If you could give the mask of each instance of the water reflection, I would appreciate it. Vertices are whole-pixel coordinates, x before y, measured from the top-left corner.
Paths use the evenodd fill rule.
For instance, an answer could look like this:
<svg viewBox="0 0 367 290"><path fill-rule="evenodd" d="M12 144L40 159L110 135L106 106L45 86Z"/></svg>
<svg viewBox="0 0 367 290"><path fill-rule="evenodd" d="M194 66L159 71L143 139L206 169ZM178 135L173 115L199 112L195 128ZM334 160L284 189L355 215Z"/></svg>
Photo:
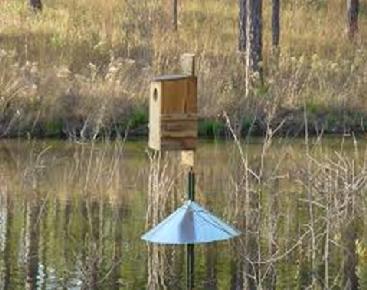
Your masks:
<svg viewBox="0 0 367 290"><path fill-rule="evenodd" d="M25 234L24 234L26 268L26 283L25 288L30 290L37 289L37 285L40 277L39 272L39 250L40 228L40 217L41 212L40 199L36 196L30 200L26 200L25 213L26 216L25 221Z"/></svg>
<svg viewBox="0 0 367 290"><path fill-rule="evenodd" d="M6 224L5 229L5 235L6 236L2 235L2 241L5 241L4 254L4 273L2 276L4 277L3 282L4 280L4 289L10 289L10 282L11 284L10 278L12 273L11 268L11 263L12 259L11 255L12 251L12 235L13 213L13 207L10 196L2 197L2 204L4 204L4 207L2 211L2 225Z"/></svg>
<svg viewBox="0 0 367 290"><path fill-rule="evenodd" d="M179 160L165 156L146 156L143 144L76 144L52 142L5 141L0 144L0 289L185 289L185 253L183 247L148 246L140 240L140 235L180 205L185 196L185 178L177 165ZM245 289L345 289L363 289L367 284L367 254L365 222L367 171L361 153L357 158L353 147L340 151L333 143L313 148L308 159L301 142L274 144L264 158L261 144L247 145L245 160L238 155L234 144L204 144L199 148L197 174L199 202L246 233L240 238L229 242L196 246L196 284L198 290Z"/></svg>

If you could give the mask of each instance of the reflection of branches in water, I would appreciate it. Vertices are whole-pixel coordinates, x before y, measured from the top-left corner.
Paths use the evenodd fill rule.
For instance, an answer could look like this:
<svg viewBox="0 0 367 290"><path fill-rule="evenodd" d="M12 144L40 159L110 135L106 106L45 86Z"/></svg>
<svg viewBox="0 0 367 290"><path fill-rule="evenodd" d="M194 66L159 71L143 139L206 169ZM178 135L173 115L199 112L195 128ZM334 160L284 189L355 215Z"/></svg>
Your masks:
<svg viewBox="0 0 367 290"><path fill-rule="evenodd" d="M109 285L109 289L118 289L121 282L119 271L122 260L122 237L121 220L124 214L123 206L116 206L113 210L113 221L110 233L104 231L106 224L105 218L106 204L103 200L87 200L83 203L84 215L86 222L83 235L84 245L82 249L82 260L79 267L82 274L81 278L82 282L82 289L97 289L103 285ZM106 243L109 241L108 236L111 233L113 237L111 247L111 252L106 251L107 247ZM74 259L79 260L79 253L74 253Z"/></svg>
<svg viewBox="0 0 367 290"><path fill-rule="evenodd" d="M240 239L231 242L231 290L244 289L244 283L251 283L264 289L302 289L314 287L329 289L359 284L360 289L364 289L361 277L365 276L365 237L362 230L366 208L365 194L367 186L367 164L363 155L345 155L343 151L330 153L319 146L310 147L309 154L297 159L284 148L275 157L265 151L265 156L250 155L247 145L238 141L244 156L238 157L235 152L230 159L230 171L218 177L218 168L202 169L205 187L217 183L225 195L225 216L238 228L243 230L244 234ZM146 180L146 176L132 177L132 173L122 170L127 164L122 162L120 147L99 148L99 144L87 144L72 146L72 158L58 158L32 143L31 153L26 152L27 158L14 157L16 149L12 149L14 161L0 163L0 191L5 197L0 201L7 221L4 225L4 266L2 283L13 289L17 279L23 279L33 269L30 263L19 271L17 267L19 247L17 242L19 235L27 241L28 262L32 262L39 256L43 264L49 264L48 270L39 266L38 274L49 273L48 280L42 285L51 285L55 276L62 287L80 287L77 283L82 280L86 289L95 283L100 288L112 289L124 285L124 271L120 267L122 259L122 233L117 221L124 213L120 206L129 196L116 194L126 187L126 180ZM156 157L151 155L148 196L149 200L146 223L149 229L177 207L177 177L173 162L166 156ZM148 247L148 289L175 289L173 285L181 283L177 277L182 274L184 258L182 248ZM20 234L16 230L24 224L14 222L17 213L18 192L42 192L43 186L53 184L52 190L61 185L66 186L62 199L40 195L36 216L31 214L32 197L27 200L24 219L27 226ZM205 256L206 278L205 287L215 287L216 281L224 278L219 267L217 273L214 265L217 261L209 254ZM50 253L52 246L46 248L42 241L55 238L61 240L62 262L54 266L58 253ZM32 239L35 256L30 254L31 219L37 225L41 226L40 234L51 231L40 240ZM223 204L208 204L219 200L208 195L198 195L211 207L219 207ZM61 164L62 174L51 174L49 169ZM114 203L112 220L107 204ZM310 204L313 209L313 222L310 221ZM2 166L12 170L3 173ZM84 192L73 196L69 192ZM17 170L22 173L11 175ZM179 180L186 180L181 174ZM55 182L61 176L62 181ZM56 209L54 214L49 209ZM52 272L57 267L57 274ZM44 220L46 212L48 221Z"/></svg>
<svg viewBox="0 0 367 290"><path fill-rule="evenodd" d="M242 290L243 288L243 263L241 258L233 254L237 254L239 248L241 247L237 246L233 246L232 249L234 250L232 255L237 258L232 260L231 263L230 270L231 268L231 280L230 282L231 286L230 290Z"/></svg>
<svg viewBox="0 0 367 290"><path fill-rule="evenodd" d="M25 229L23 239L25 252L24 253L24 264L25 274L24 289L36 289L38 284L39 264L39 250L40 228L39 222L40 208L40 204L35 197L31 197L25 201ZM17 236L14 232L14 202L11 193L7 192L2 192L1 198L4 214L5 233L4 242L4 276L3 285L4 289L11 289L15 288L18 282L16 279L16 264L18 260L13 256L18 243L13 239Z"/></svg>
<svg viewBox="0 0 367 290"><path fill-rule="evenodd" d="M18 156L14 162L17 170L21 172L14 176L15 182L0 182L0 192L6 192L8 184L14 190L14 194L26 192L33 192L27 201L26 212L25 243L27 267L25 267L27 278L27 287L33 289L37 283L37 276L47 280L48 270L46 264L39 269L39 265L48 262L45 260L39 261L39 254L40 242L39 237L41 224L46 227L42 232L47 231L47 220L41 220L47 212L47 203L56 202L56 224L63 221L64 236L63 246L65 269L57 269L63 279L57 278L59 284L67 287L72 286L82 280L87 289L92 286L111 285L115 287L122 283L118 273L121 263L122 234L117 220L112 222L112 227L108 226L111 230L115 230L114 246L106 243L110 241L106 238L109 233L103 231L107 215L105 198L109 198L118 208L116 216L123 216L125 209L121 205L121 199L113 195L121 187L120 174L123 146L124 142L116 142L110 146L111 150L101 149L96 146L88 150L89 146L74 146L75 151L81 155L76 156L75 166L66 166L70 179L55 183L57 185L67 185L69 190L75 184L78 190L83 187L87 195L83 216L87 218L86 227L82 228L81 238L84 242L84 247L73 248L79 243L80 233L75 236L70 236L70 226L72 215L72 204L75 200L68 192L65 198L69 201L65 203L65 219L60 216L64 202L57 198L49 200L49 194L53 194L49 187L46 195L41 195L45 181L52 183L49 179L50 168L60 165L63 160L56 157L50 158L49 152L51 147L38 147L36 143L30 142L31 147L25 161ZM46 259L48 240L42 246L42 259ZM11 281L10 274L11 268L10 265L4 281L10 285ZM12 245L8 244L6 255L10 257ZM5 243L11 242L10 227ZM104 249L109 249L114 248L113 253L106 253ZM0 180L3 176L1 167L0 168ZM89 194L94 187L94 194ZM12 223L8 222L7 226L11 227ZM83 254L82 264L80 252ZM12 210L7 212L12 215Z"/></svg>
<svg viewBox="0 0 367 290"><path fill-rule="evenodd" d="M5 237L4 242L5 240L4 255L4 268L5 266L4 274L4 278L3 285L4 289L11 289L11 272L12 258L11 256L13 243L12 236L12 229L14 213L13 214L14 209L12 200L10 194L2 190L1 195L1 204L6 205L5 209L6 213L6 217L4 222L6 223Z"/></svg>
<svg viewBox="0 0 367 290"><path fill-rule="evenodd" d="M204 290L205 289L218 289L218 279L217 274L218 276L217 265L217 256L218 254L216 245L206 245L205 252L205 260L206 274L205 281L203 285Z"/></svg>
<svg viewBox="0 0 367 290"><path fill-rule="evenodd" d="M15 156L14 156L13 152L10 147L5 143L1 143L0 146L0 179L2 174L2 171L6 169L7 170L16 170L17 165L17 161Z"/></svg>
<svg viewBox="0 0 367 290"><path fill-rule="evenodd" d="M147 229L155 226L166 216L168 212L172 212L177 206L177 192L175 186L177 186L177 168L175 168L176 160L177 156L173 156L173 154L168 154L165 156L161 156L161 153L154 153L150 155L150 165L148 191L148 206L146 218L146 227ZM148 245L148 276L147 289L153 290L156 289L170 289L169 283L170 283L176 279L168 277L175 274L171 272L175 270L175 251L173 247L152 245Z"/></svg>
<svg viewBox="0 0 367 290"><path fill-rule="evenodd" d="M242 259L237 261L236 265L243 270L243 277L240 278L243 282L242 288L249 289L262 288L263 281L264 277L268 277L268 270L264 273L259 266L259 261L263 255L260 238L262 237L261 227L262 219L262 201L263 197L262 192L263 190L262 185L266 176L264 172L265 167L264 162L266 153L270 146L272 134L267 135L264 144L260 161L261 165L257 174L249 165L247 154L243 149L243 145L232 127L228 115L224 113L228 127L235 141L236 151L239 156L234 160L235 172L232 176L231 183L234 187L229 192L233 192L230 201L228 213L232 208L236 209L228 216L234 220L238 228L245 232L244 237L239 242L239 253ZM234 290L237 286L238 282L232 282ZM270 290L274 285L268 285Z"/></svg>
<svg viewBox="0 0 367 290"><path fill-rule="evenodd" d="M243 285L244 289L257 288L273 289L277 287L323 288L327 289L340 285L355 288L358 284L357 270L358 260L356 244L360 232L359 228L365 208L364 192L367 188L367 169L365 160L360 160L360 155L346 156L342 152L331 155L326 152L314 152L306 150L306 162L284 167L286 153L275 161L267 153L270 148L272 134L265 139L260 159L260 169L250 169L246 146L234 135L237 151L240 156L233 157L234 172L231 176L227 215L245 234L234 247L234 252L239 253L241 257L233 269L243 268ZM282 188L279 183L285 180L290 188L281 193ZM331 262L330 256L344 256L339 267L337 258ZM238 282L233 282L239 277L235 273L232 282L232 288L236 289ZM227 125L231 125L227 116ZM229 130L234 134L234 130Z"/></svg>
<svg viewBox="0 0 367 290"><path fill-rule="evenodd" d="M358 166L352 157L346 157L340 153L335 153L335 158L316 155L307 154L307 164L293 164L286 174L280 172L284 156L277 156L276 164L267 153L271 143L271 135L265 139L261 157L261 167L257 170L249 168L246 146L234 135L236 147L240 156L234 161L235 169L231 177L232 194L228 206L228 215L245 234L236 247L241 254L242 260L233 260L234 269L244 268L243 288L248 289L253 287L271 289L275 287L316 287L327 288L342 285L355 288L357 284L356 268L357 264L356 244L358 229L354 226L364 210L364 192L367 187L367 172L364 161ZM295 189L297 193L292 194L286 193L281 195L280 181L288 176L295 176ZM329 265L330 257L340 251L341 246L345 257L339 270ZM234 274L231 288L236 289L238 276ZM344 283L339 277L343 277Z"/></svg>
<svg viewBox="0 0 367 290"><path fill-rule="evenodd" d="M116 142L111 155L105 150L98 150L94 142L88 152L85 146L82 146L82 150L74 155L76 163L75 174L74 178L78 176L81 177L84 182L83 191L89 194L100 194L108 192L111 192L111 188L114 184L112 183L117 180L116 178L120 176L119 165L122 160L123 151L125 140ZM83 160L87 160L86 164L81 163ZM81 171L81 167L84 169Z"/></svg>
<svg viewBox="0 0 367 290"><path fill-rule="evenodd" d="M33 147L28 157L28 161L22 171L21 180L20 180L22 191L27 192L27 196L25 199L25 229L24 238L26 269L26 278L25 289L35 289L38 287L40 274L39 264L40 248L40 235L41 221L48 199L48 195L42 196L40 192L40 182L44 175L45 175L46 169L44 157L51 147L46 147L38 153Z"/></svg>
<svg viewBox="0 0 367 290"><path fill-rule="evenodd" d="M37 284L39 275L39 251L40 229L40 225L39 220L40 210L41 206L38 198L33 198L35 199L27 201L26 212L26 225L25 244L26 254L25 252L26 264L26 270L27 276L25 289L37 289Z"/></svg>
<svg viewBox="0 0 367 290"><path fill-rule="evenodd" d="M360 233L359 225L362 223L365 209L365 202L364 193L367 187L367 168L364 160L361 163L357 153L356 159L344 157L342 152L334 155L322 158L308 157L311 163L311 166L309 175L312 182L309 189L315 193L315 197L312 202L318 214L323 217L322 222L318 224L319 231L318 238L324 242L323 252L318 249L315 250L316 254L323 256L324 262L324 278L322 283L329 287L329 282L334 284L331 287L342 284L347 288L354 289L358 286L357 268L358 260L356 246L356 242ZM342 264L338 270L333 265L329 265L330 261L330 256L341 248L344 256ZM334 279L338 274L343 279Z"/></svg>
<svg viewBox="0 0 367 290"><path fill-rule="evenodd" d="M92 200L90 203L88 200L85 203L86 208L87 228L84 241L85 242L83 252L84 250L84 262L81 266L83 275L83 285L85 289L97 288L97 284L99 280L99 272L103 256L101 252L101 239L103 234L101 226L101 223L103 223L103 215L101 215L101 210L103 214L103 203Z"/></svg>

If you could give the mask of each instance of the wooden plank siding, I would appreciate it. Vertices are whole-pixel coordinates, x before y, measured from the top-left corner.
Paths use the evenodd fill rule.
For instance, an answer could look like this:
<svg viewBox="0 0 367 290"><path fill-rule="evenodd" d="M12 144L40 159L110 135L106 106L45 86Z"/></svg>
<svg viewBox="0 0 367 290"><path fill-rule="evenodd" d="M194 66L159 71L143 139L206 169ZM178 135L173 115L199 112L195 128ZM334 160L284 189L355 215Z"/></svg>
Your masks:
<svg viewBox="0 0 367 290"><path fill-rule="evenodd" d="M151 86L149 127L149 147L156 150L190 150L195 149L198 129L197 120L197 79L195 76L175 75L173 76L164 76L154 79ZM157 92L159 96L156 96Z"/></svg>

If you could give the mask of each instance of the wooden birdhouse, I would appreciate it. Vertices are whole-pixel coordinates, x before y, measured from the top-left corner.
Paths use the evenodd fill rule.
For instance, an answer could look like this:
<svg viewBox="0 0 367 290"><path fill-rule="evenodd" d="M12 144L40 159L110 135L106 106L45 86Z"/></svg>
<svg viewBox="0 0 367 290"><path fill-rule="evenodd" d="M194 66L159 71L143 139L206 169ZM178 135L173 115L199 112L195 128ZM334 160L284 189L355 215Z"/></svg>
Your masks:
<svg viewBox="0 0 367 290"><path fill-rule="evenodd" d="M198 129L197 120L197 77L189 75L164 75L152 80L150 93L149 116L149 147L155 150L194 150L196 146Z"/></svg>

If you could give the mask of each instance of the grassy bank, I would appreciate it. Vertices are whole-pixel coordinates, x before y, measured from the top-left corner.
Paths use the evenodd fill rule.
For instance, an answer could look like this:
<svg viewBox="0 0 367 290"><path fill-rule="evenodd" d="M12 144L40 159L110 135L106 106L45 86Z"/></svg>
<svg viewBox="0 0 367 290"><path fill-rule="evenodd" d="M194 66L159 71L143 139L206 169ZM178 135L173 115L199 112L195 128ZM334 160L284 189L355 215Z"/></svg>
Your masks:
<svg viewBox="0 0 367 290"><path fill-rule="evenodd" d="M363 132L367 111L365 94L367 87L367 58L366 44L367 27L366 8L361 2L360 31L355 42L350 43L345 35L345 1L283 1L281 20L281 50L278 59L272 56L270 45L270 3L264 3L264 60L265 82L250 98L245 99L244 67L237 49L238 28L237 23L237 1L194 0L182 1L179 11L179 27L177 33L171 30L170 1L157 0L143 1L92 0L88 1L44 1L44 10L39 15L31 12L24 1L17 0L11 1L7 0L0 3L0 98L0 136L17 136L89 138L123 134L128 127L132 134L146 134L148 82L154 75L179 71L179 56L188 50L198 55L199 95L201 126L201 134L205 136L217 136L226 134L221 112L225 110L242 133L263 134L268 126L274 128L283 123L280 133L294 135L304 132L306 114L310 133L338 133Z"/></svg>

